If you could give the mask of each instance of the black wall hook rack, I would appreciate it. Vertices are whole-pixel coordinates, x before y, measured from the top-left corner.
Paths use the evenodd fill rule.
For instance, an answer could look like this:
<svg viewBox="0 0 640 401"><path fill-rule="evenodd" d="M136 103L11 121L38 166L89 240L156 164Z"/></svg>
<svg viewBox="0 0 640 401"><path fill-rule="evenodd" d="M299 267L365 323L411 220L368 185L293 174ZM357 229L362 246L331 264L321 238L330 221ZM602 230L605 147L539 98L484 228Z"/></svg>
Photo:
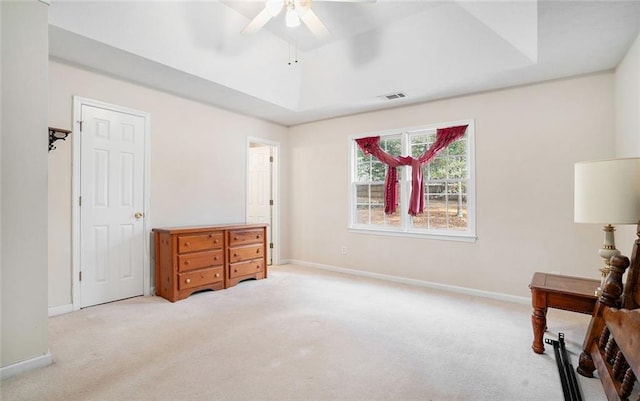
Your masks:
<svg viewBox="0 0 640 401"><path fill-rule="evenodd" d="M63 129L48 127L49 139L48 151L50 152L52 150L57 148L52 144L56 141L61 139L62 140L66 140L67 136L73 131Z"/></svg>

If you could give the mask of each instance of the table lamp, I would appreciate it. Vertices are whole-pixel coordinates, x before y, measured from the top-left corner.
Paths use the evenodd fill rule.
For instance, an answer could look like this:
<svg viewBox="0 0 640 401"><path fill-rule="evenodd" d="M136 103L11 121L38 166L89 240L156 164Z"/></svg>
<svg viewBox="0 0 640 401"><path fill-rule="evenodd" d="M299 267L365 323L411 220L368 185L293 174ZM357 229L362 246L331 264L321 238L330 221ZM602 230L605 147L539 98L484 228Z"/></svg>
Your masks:
<svg viewBox="0 0 640 401"><path fill-rule="evenodd" d="M603 283L610 270L609 260L612 256L621 254L615 245L613 225L628 224L640 224L640 158L624 158L607 160L581 162L575 163L574 212L574 221L578 223L595 223L604 224L604 243L598 253L605 261L604 266L601 270L601 285L596 291L596 295L600 296Z"/></svg>

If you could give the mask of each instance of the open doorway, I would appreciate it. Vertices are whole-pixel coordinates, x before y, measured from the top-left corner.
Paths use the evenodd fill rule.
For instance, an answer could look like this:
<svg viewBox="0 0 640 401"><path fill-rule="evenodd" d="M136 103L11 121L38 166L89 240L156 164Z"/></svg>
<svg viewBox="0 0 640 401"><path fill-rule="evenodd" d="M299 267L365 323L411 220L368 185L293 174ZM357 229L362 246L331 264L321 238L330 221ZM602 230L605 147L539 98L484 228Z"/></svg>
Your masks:
<svg viewBox="0 0 640 401"><path fill-rule="evenodd" d="M278 218L277 167L279 148L279 144L261 139L255 138L249 138L247 152L247 194L246 203L247 223L267 224L267 265L278 264Z"/></svg>

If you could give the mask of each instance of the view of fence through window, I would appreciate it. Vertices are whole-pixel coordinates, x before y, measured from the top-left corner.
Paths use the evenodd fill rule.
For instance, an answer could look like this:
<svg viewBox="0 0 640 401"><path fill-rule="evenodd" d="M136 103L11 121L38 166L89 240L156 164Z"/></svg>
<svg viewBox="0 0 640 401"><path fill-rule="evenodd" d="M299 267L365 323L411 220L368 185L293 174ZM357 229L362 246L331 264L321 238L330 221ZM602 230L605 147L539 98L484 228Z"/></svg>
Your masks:
<svg viewBox="0 0 640 401"><path fill-rule="evenodd" d="M400 226L400 209L390 215L384 214L384 188L386 169L386 165L371 155L365 155L359 147L357 150L357 181L356 185L357 199L356 204L358 224L370 224L388 226ZM400 156L402 148L402 137L398 135L381 137L380 146L386 152L394 156ZM404 167L398 167L398 178L404 175Z"/></svg>
<svg viewBox="0 0 640 401"><path fill-rule="evenodd" d="M424 213L414 216L407 216L403 219L407 212L408 196L411 184L411 169L405 166L398 168L398 180L396 187L400 194L399 198L400 206L394 214L384 215L384 189L386 165L371 155L366 155L356 145L355 208L355 225L377 226L390 228L400 228L405 223L408 231L464 231L468 229L468 194L469 164L467 148L468 140L466 135L452 143L428 163L422 166L425 190L424 199ZM417 158L436 141L436 129L410 131L380 136L380 147L392 156L408 155Z"/></svg>

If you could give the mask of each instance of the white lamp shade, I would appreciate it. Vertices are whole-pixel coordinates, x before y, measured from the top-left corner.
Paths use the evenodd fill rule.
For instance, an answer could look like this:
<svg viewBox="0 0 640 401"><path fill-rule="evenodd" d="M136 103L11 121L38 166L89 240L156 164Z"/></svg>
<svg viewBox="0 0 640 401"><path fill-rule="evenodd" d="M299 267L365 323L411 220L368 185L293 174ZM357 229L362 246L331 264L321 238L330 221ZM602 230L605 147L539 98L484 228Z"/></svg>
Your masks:
<svg viewBox="0 0 640 401"><path fill-rule="evenodd" d="M619 224L637 224L640 219L640 158L628 158L575 163L575 170L574 221L580 223Z"/></svg>

